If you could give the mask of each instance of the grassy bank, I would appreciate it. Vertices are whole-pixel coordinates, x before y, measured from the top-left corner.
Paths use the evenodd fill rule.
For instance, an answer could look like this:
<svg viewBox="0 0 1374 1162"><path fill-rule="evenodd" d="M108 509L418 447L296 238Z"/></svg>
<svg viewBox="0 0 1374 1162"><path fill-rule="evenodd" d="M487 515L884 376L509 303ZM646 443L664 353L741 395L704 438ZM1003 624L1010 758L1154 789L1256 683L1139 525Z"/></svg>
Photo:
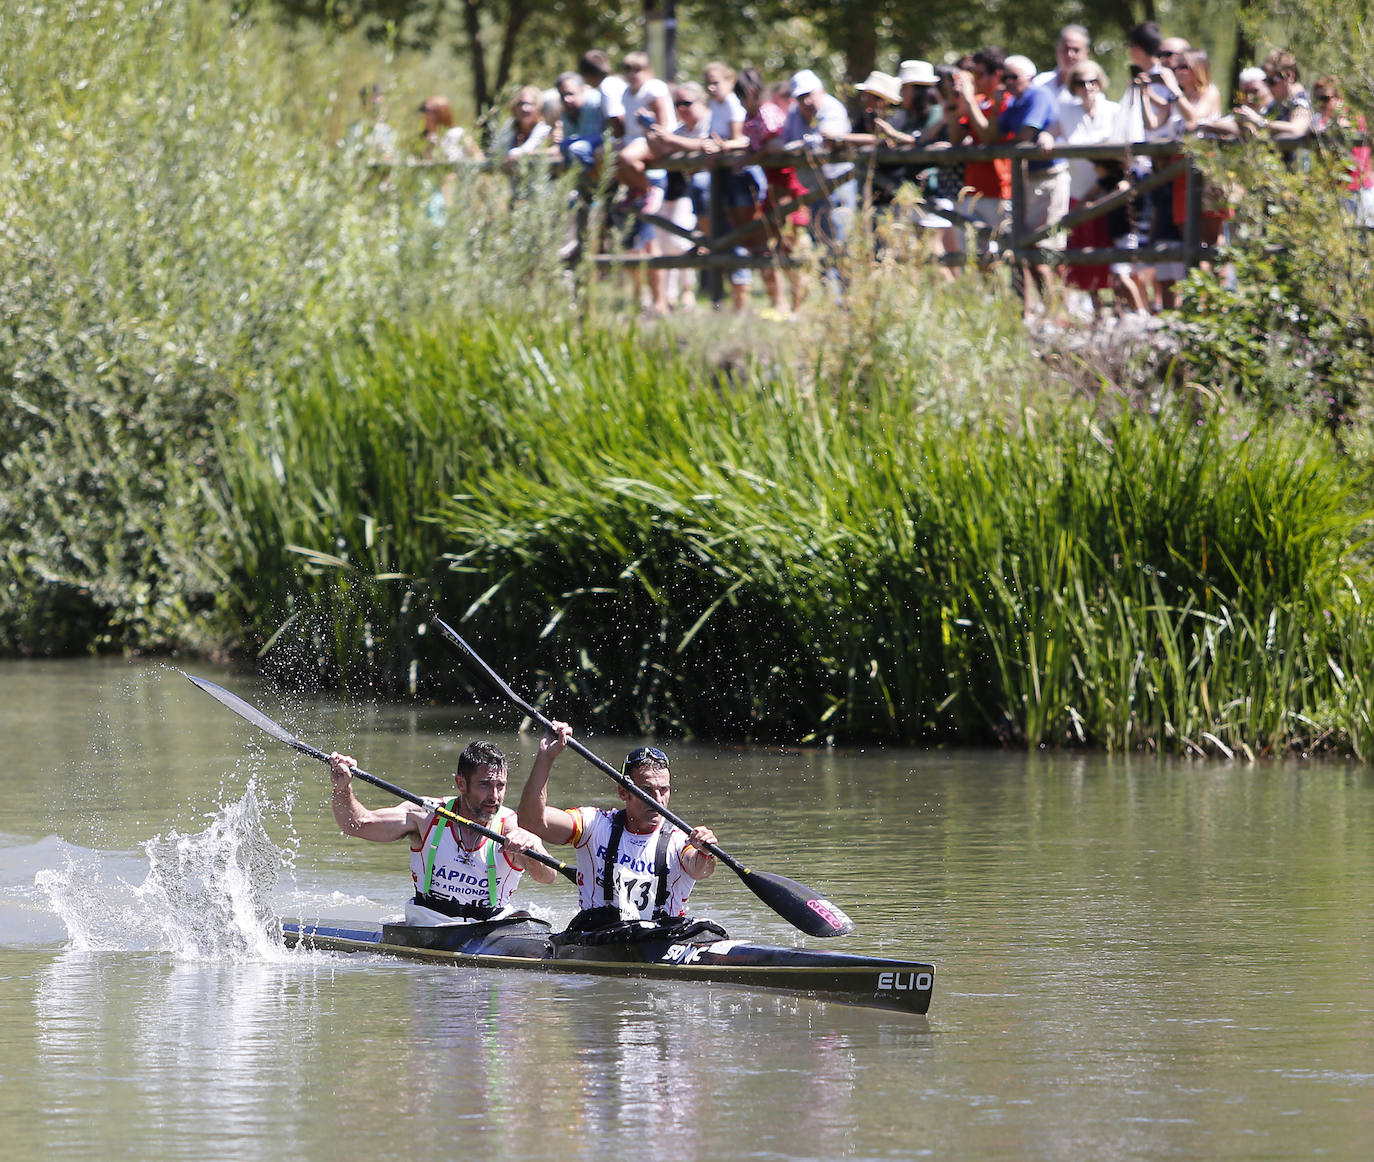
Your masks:
<svg viewBox="0 0 1374 1162"><path fill-rule="evenodd" d="M0 383L6 420L0 431L0 652L233 645L238 625L224 617L217 528L208 522L202 485L215 471L216 422L322 360L339 340L404 317L441 319L504 305L553 312L564 300L552 247L529 244L553 230L549 200L512 210L499 177L458 187L443 228L426 211L438 187L433 176L417 170L390 195L326 134L337 52L329 43L298 43L274 27L243 22L225 5L188 0L74 2L57 13L43 5L10 4L0 27L0 198L5 204L0 251Z"/></svg>
<svg viewBox="0 0 1374 1162"><path fill-rule="evenodd" d="M1368 500L1367 315L1352 289L1339 325L1325 325L1311 298L1322 248L1287 247L1270 294L1228 300L1188 333L1180 371L1118 361L1097 375L1082 362L1038 358L996 278L945 287L924 268L859 254L839 306L817 293L798 323L778 328L706 314L637 331L628 288L611 278L569 284L555 258L565 203L553 186L513 200L504 177L468 177L439 214L433 173L406 168L387 187L332 142L334 48L246 24L215 3L74 2L59 21L41 6L13 5L0 25L0 193L8 205L0 257L0 546L0 653L110 649L225 651L284 677L388 696L453 692L463 682L452 656L419 631L432 610L464 625L498 664L581 724L778 739L1041 743L1262 753L1302 747L1371 751L1369 579L1362 546ZM1270 158L1265 203L1306 195ZM1356 255L1327 282L1368 290L1367 258ZM1274 250L1272 216L1248 224L1261 257Z"/></svg>
<svg viewBox="0 0 1374 1162"><path fill-rule="evenodd" d="M786 370L729 379L704 359L610 332L498 325L456 337L399 332L357 347L269 401L226 450L227 512L241 522L234 575L259 579L253 609L261 641L295 618L265 654L278 665L360 685L443 688L453 661L415 632L432 607L467 624L500 664L554 694L559 711L617 727L777 738L993 741L1250 752L1368 745L1368 575L1357 554L1363 521L1360 484L1324 438L1267 426L1244 432L1226 417L1087 408L1038 393L1029 360L1002 390L1020 402L1006 410L952 390L945 361L909 362L895 379L877 372L823 392Z"/></svg>

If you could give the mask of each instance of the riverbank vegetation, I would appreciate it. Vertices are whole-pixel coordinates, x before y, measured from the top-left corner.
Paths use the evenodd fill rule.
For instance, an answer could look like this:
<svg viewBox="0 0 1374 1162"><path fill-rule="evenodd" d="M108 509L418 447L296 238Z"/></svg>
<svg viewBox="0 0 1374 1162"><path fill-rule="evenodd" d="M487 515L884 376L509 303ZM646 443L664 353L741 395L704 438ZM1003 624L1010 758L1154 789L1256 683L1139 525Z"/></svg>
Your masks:
<svg viewBox="0 0 1374 1162"><path fill-rule="evenodd" d="M844 304L813 301L804 322L782 333L715 317L645 329L625 320L625 292L612 280L570 284L556 262L561 197L507 198L503 179L462 188L442 211L422 172L384 191L318 132L332 65L327 44L294 56L293 43L198 4L111 0L63 24L38 7L16 5L4 24L6 246L0 256L0 363L8 419L0 438L0 650L17 655L105 648L223 652L283 677L388 697L447 696L463 688L458 665L422 627L435 611L474 636L490 659L575 721L607 727L771 739L1084 745L1249 754L1318 749L1374 752L1367 421L1368 256L1316 212L1323 192L1255 161L1294 214L1254 221L1241 261L1271 263L1286 221L1294 291L1182 317L1180 360L1097 368L1031 348L1012 298L994 278L946 288L892 259L855 265ZM1317 268L1341 306L1337 326L1312 308ZM1277 329L1308 355L1303 376L1267 336Z"/></svg>

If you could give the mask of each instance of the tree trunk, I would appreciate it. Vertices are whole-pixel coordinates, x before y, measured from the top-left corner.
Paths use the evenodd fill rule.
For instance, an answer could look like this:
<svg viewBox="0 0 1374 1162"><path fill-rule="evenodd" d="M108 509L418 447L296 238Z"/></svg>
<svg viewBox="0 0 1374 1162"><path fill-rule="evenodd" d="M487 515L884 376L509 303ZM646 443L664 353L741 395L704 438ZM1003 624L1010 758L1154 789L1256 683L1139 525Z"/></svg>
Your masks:
<svg viewBox="0 0 1374 1162"><path fill-rule="evenodd" d="M511 0L507 9L507 17L497 66L496 91L503 91L509 83L519 35L532 12L532 5L526 0Z"/></svg>
<svg viewBox="0 0 1374 1162"><path fill-rule="evenodd" d="M842 35L841 42L848 72L848 79L851 84L862 82L876 66L877 52L877 29L883 0L862 0L858 3L847 7L848 17Z"/></svg>
<svg viewBox="0 0 1374 1162"><path fill-rule="evenodd" d="M463 12L468 45L468 50L472 71L472 87L475 112L478 117L491 105L491 96L487 77L482 26L482 0L465 0Z"/></svg>

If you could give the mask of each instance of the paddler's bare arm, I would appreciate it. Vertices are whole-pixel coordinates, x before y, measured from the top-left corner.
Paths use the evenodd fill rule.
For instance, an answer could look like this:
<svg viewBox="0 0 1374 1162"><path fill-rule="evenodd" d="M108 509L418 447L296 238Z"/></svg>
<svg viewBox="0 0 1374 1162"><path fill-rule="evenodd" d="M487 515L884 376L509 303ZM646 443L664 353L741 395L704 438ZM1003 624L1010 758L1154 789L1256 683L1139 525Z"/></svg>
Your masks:
<svg viewBox="0 0 1374 1162"><path fill-rule="evenodd" d="M557 870L532 859L524 859L524 852L533 852L544 855L548 854L539 838L525 828L517 827L505 834L504 850L508 861L512 867L525 869L536 882L547 884L553 883L558 877Z"/></svg>
<svg viewBox="0 0 1374 1162"><path fill-rule="evenodd" d="M353 790L353 770L358 765L352 757L334 751L330 756L330 772L332 788L332 808L335 819L344 834L375 842L391 842L420 833L420 826L430 812L418 805L405 803L377 810L366 809L357 799Z"/></svg>
<svg viewBox="0 0 1374 1162"><path fill-rule="evenodd" d="M714 872L717 862L716 857L698 846L703 843L717 844L716 836L709 828L698 826L690 832L688 843L683 849L680 860L683 871L693 880L703 880Z"/></svg>
<svg viewBox="0 0 1374 1162"><path fill-rule="evenodd" d="M566 844L576 831L573 816L561 809L547 806L547 786L554 762L564 749L572 735L571 727L564 723L555 721L551 723L553 730L541 739L531 773L522 792L518 812L519 824L549 844Z"/></svg>

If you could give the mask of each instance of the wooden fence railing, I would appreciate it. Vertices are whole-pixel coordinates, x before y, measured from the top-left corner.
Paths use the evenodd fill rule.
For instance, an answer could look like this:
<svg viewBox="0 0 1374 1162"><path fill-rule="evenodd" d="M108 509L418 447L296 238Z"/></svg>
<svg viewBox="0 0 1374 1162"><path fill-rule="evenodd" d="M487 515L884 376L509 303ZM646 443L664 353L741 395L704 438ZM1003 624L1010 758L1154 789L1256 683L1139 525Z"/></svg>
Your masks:
<svg viewBox="0 0 1374 1162"><path fill-rule="evenodd" d="M1178 261L1190 266L1210 256L1202 241L1202 177L1191 157L1181 154L1180 142L1120 144L1066 145L1047 150L1011 144L934 148L861 148L837 145L821 151L790 150L783 154L787 163L810 175L811 192L776 211L779 215L827 196L829 190L821 176L821 166L848 162L862 190L876 166L915 166L946 165L1005 158L1013 162L1010 227L998 237L996 260L1019 264L1102 265L1121 261L1146 266ZM724 206L722 177L739 161L741 154L687 154L673 155L654 161L655 168L712 174L709 221L689 231L659 216L650 217L654 224L685 239L691 248L677 255L595 254L588 260L601 267L690 268L702 270L706 293L719 300L723 292L722 273L743 268L784 267L797 261L753 246L748 253L735 253L742 243L763 230L760 222L731 229ZM1031 228L1027 222L1027 163L1040 160L1107 159L1122 161L1129 176L1132 158L1153 158L1155 170L1124 190L1079 207L1053 227ZM1108 248L1078 249L1046 248L1042 244L1048 236L1105 214L1127 201L1183 176L1186 183L1186 213L1181 240L1128 249ZM992 226L940 211L942 215L988 231ZM947 254L940 260L952 266L963 263L964 254ZM1302 141L1273 143L1286 151L1302 146ZM490 168L492 163L459 163L461 167ZM419 163L439 167L443 163Z"/></svg>
<svg viewBox="0 0 1374 1162"><path fill-rule="evenodd" d="M794 204L817 201L829 192L820 174L820 167L849 161L855 167L851 174L863 189L874 169L887 165L917 166L946 165L1005 158L1013 162L1010 226L998 239L996 260L1017 263L1099 265L1124 261L1146 266L1178 261L1190 266L1208 257L1209 251L1201 242L1202 178L1195 164L1181 153L1177 142L1061 146L1048 150L1012 144L939 148L860 148L838 146L822 152L788 151L787 162L812 175L805 183L817 187ZM722 273L736 269L791 265L794 260L771 253L734 253L744 239L759 232L756 223L731 230L724 209L720 177L738 160L730 155L686 155L672 155L654 163L661 168L692 172L708 169L712 174L710 224L694 231L672 230L692 242L690 251L672 256L597 254L589 260L600 266L701 269L705 292L716 300L723 295ZM1125 162L1128 175L1132 158L1152 157L1156 169L1127 189L1078 208L1054 226L1032 230L1027 223L1026 163L1039 160L1112 159ZM1185 178L1187 212L1180 241L1146 245L1137 249L1100 248L1084 249L1045 248L1042 244L1049 235L1103 215L1128 200L1181 177ZM940 215L985 231L994 227L939 210ZM955 266L966 261L963 253L945 255L940 261ZM778 209L778 214L789 212L790 205Z"/></svg>

